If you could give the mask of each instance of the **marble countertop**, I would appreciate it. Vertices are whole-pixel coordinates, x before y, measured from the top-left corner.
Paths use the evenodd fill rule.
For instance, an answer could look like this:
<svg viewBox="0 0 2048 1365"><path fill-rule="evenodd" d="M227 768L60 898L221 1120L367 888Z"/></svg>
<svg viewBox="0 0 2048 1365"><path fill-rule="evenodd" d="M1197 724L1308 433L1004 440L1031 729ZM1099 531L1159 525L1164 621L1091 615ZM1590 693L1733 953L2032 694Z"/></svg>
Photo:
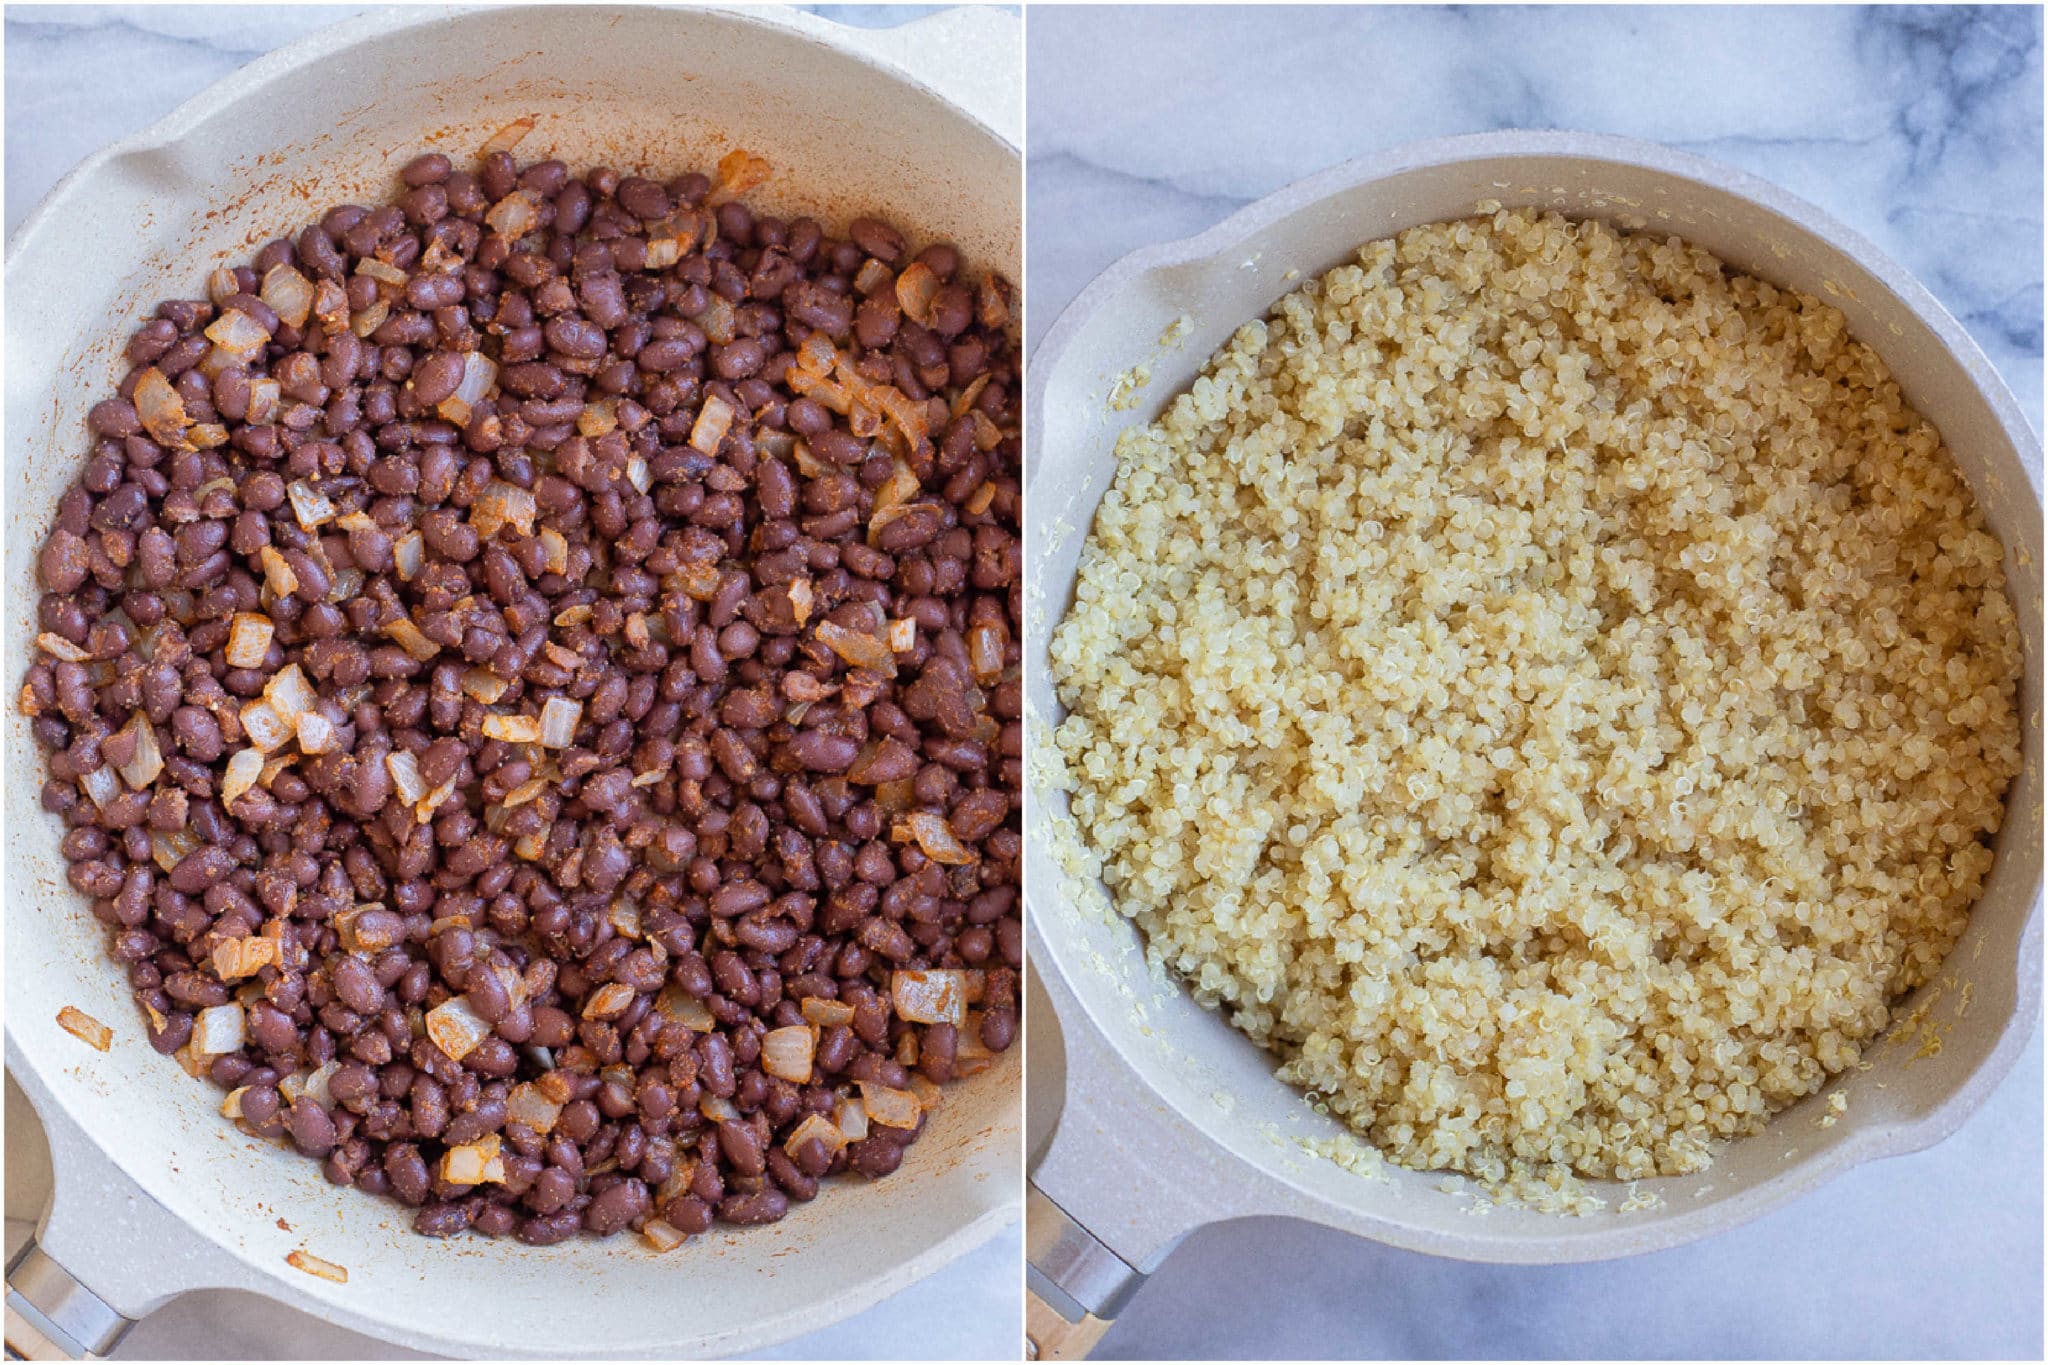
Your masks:
<svg viewBox="0 0 2048 1365"><path fill-rule="evenodd" d="M362 6L14 6L5 12L6 230L10 233L64 173L100 147L145 128L179 103L259 55L366 8ZM751 1358L1014 1358L1021 1335L1021 1226L1014 1226L953 1265L845 1322L762 1352ZM196 1293L174 1302L136 1327L116 1351L114 1359L415 1358L404 1352L252 1295ZM33 1112L10 1080L7 1093L6 1251L10 1256L43 1208L49 1173ZM923 6L805 7L853 24L888 26L930 11Z"/></svg>
<svg viewBox="0 0 2048 1365"><path fill-rule="evenodd" d="M1092 276L1131 249L1192 234L1289 181L1356 155L1423 138L1501 128L1568 128L1656 139L1754 172L1825 208L1907 266L1972 330L2040 429L2042 394L2042 18L2038 10L1618 7L1389 8L1032 8L1028 22L1029 328L1034 341ZM1860 1168L1774 1216L1701 1244L1623 1262L1577 1267L1483 1267L1413 1255L1291 1221L1255 1220L1202 1230L1169 1258L1104 1339L1097 1358L2039 1357L2042 1349L2042 1052L2039 1031L2011 1076L1961 1132L1931 1151Z"/></svg>

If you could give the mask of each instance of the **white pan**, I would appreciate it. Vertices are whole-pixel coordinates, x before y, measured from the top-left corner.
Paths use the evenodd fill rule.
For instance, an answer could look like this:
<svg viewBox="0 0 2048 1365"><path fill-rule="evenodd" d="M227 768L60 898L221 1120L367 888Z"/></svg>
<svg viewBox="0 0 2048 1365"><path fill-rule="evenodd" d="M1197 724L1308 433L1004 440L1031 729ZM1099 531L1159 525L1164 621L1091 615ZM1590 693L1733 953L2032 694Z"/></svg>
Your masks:
<svg viewBox="0 0 2048 1365"><path fill-rule="evenodd" d="M120 378L123 341L160 298L199 296L208 269L302 225L334 203L381 201L404 162L426 147L468 153L518 117L538 120L516 155L675 173L709 167L735 145L765 157L775 169L758 202L835 221L872 210L1020 279L1020 26L1014 15L954 10L891 31L860 31L794 12L562 7L491 10L390 9L332 28L247 66L141 136L91 158L56 189L11 241L7 261L5 673L18 687L33 636L35 548L87 451L84 412ZM843 1182L771 1228L709 1234L663 1256L633 1239L577 1240L545 1250L476 1238L446 1244L415 1236L399 1206L327 1185L315 1163L243 1136L217 1115L218 1095L151 1050L120 971L103 955L103 932L64 879L57 822L38 809L39 760L22 717L7 707L7 1062L49 1129L56 1191L31 1253L9 1271L9 1345L33 1328L36 1349L105 1349L124 1324L188 1289L246 1288L364 1333L428 1352L489 1357L689 1356L743 1351L818 1328L866 1307L970 1250L1016 1216L1021 1136L1018 1059L953 1090L898 1174L877 1183ZM95 1052L55 1024L70 1005L113 1027L111 1051ZM306 1274L286 1262L299 1249L347 1268L345 1285Z"/></svg>
<svg viewBox="0 0 2048 1365"><path fill-rule="evenodd" d="M1051 1356L1098 1327L1183 1235L1204 1223L1257 1214L1295 1215L1404 1248L1473 1260L1524 1263L1596 1260L1670 1247L1753 1219L1863 1161L1922 1149L1954 1131L2002 1078L2029 1037L2040 1003L2042 507L2025 469L2040 445L2003 382L1960 325L1916 282L1862 238L1784 191L1741 173L1651 144L1575 134L1498 133L1423 143L1336 167L1248 207L1199 237L1144 250L1112 266L1068 307L1029 360L1026 419L1033 434L1026 552L1034 586L1027 684L1034 752L1058 714L1045 660L1050 632L1070 602L1076 563L1097 503L1111 480L1116 433L1155 416L1237 326L1369 242L1423 223L1471 215L1482 200L1547 208L1680 235L1758 276L1827 298L1884 358L1912 404L1939 428L2007 550L2005 569L2025 633L2024 758L1988 886L1943 974L1900 1012L1927 1006L1916 1027L1868 1049L1870 1065L1776 1117L1762 1134L1724 1147L1706 1173L1624 1187L1595 1185L1607 1209L1583 1218L1501 1207L1473 1217L1473 1197L1440 1191L1443 1176L1391 1168L1377 1180L1308 1154L1299 1143L1341 1131L1273 1076L1273 1059L1145 966L1134 927L1104 909L1100 886L1074 883L1056 857L1068 806L1062 794L1034 787L1028 816L1030 960L1057 1013L1064 1058L1064 1106L1043 1017L1031 1021L1032 1191L1027 1234L1035 1340ZM1143 363L1152 374L1127 411L1108 405L1120 376ZM1181 345L1162 344L1162 334L1183 315L1192 323ZM1820 1124L1835 1093L1848 1097L1839 1121Z"/></svg>

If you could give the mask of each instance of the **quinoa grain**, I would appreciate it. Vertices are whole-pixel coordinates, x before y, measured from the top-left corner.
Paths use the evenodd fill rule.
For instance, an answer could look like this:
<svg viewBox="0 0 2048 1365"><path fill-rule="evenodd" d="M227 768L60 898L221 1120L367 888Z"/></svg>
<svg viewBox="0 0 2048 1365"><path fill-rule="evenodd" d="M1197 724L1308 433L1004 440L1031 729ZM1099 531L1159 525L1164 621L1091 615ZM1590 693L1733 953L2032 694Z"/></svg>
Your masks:
<svg viewBox="0 0 2048 1365"><path fill-rule="evenodd" d="M1505 210L1376 242L1240 330L1155 423L1125 432L1051 659L1066 718L1054 736L1075 816L1119 908L1145 931L1150 953L1281 1060L1281 1077L1313 1092L1399 1164L1501 1179L1542 1169L1624 1180L1700 1169L1710 1140L1747 1134L1848 1066L1956 942L1985 879L2019 753L2020 639L1994 539L1937 434L1832 307L1739 274L1682 241Z"/></svg>

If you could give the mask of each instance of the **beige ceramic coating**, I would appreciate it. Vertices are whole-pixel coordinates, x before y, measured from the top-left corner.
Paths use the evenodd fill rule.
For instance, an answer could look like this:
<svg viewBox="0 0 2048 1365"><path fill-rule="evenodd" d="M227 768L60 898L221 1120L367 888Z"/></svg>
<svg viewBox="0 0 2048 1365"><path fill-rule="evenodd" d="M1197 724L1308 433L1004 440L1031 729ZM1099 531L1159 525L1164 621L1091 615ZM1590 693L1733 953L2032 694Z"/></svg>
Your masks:
<svg viewBox="0 0 2048 1365"><path fill-rule="evenodd" d="M1145 964L1135 927L1106 911L1100 884L1078 885L1058 865L1056 841L1074 837L1063 794L1033 785L1028 813L1027 909L1032 965L1059 1014L1065 1091L1056 1131L1044 1130L1061 1092L1041 1089L1043 1020L1032 1021L1032 1183L1128 1267L1147 1272L1194 1226L1258 1213L1299 1216L1414 1250L1475 1260L1534 1263L1594 1260L1670 1247L1752 1219L1862 1161L1921 1149L1952 1132L2009 1070L2040 1012L2042 541L2040 500L2024 468L2040 444L1988 361L1933 298L1867 242L1790 195L1749 176L1651 144L1576 134L1500 133L1419 144L1332 169L1251 206L1204 235L1127 257L1083 292L1028 360L1027 557L1035 593L1027 605L1027 695L1034 750L1057 715L1044 651L1071 598L1075 567L1095 507L1112 477L1117 433L1152 420L1239 325L1350 256L1355 246L1428 222L1470 216L1483 201L1535 206L1683 236L1751 274L1826 298L1886 361L1911 404L1939 428L2007 551L2005 568L2025 635L2024 758L1988 886L1940 979L1907 1001L1890 1033L1866 1049L1867 1064L1774 1118L1762 1134L1722 1147L1705 1173L1622 1185L1587 1182L1606 1208L1576 1218L1505 1206L1479 1212L1470 1182L1388 1166L1380 1176L1345 1169L1303 1147L1344 1131L1273 1076L1274 1060ZM1030 1254L1039 1273L1092 1309L1121 1272L1095 1252L1039 1236L1035 1204ZM1150 380L1133 390L1131 368L1143 365Z"/></svg>
<svg viewBox="0 0 2048 1365"><path fill-rule="evenodd" d="M59 186L11 242L7 266L6 673L21 678L33 636L35 548L86 453L85 411L119 379L121 344L160 298L200 295L207 271L343 202L387 198L399 168L421 149L469 152L516 118L536 120L516 155L669 173L708 168L735 146L767 158L774 175L750 203L837 220L872 211L899 223L916 242L948 237L973 261L1020 279L1019 22L1009 13L955 10L893 30L858 31L798 13L556 7L463 12L406 8L351 21L252 64L137 139L92 159ZM37 1235L42 1247L120 1312L135 1318L176 1293L205 1286L251 1289L362 1332L422 1350L469 1356L703 1355L754 1349L839 1320L964 1254L1017 1215L1021 1064L1014 1050L990 1073L954 1088L895 1177L839 1183L771 1228L712 1232L662 1256L632 1237L537 1248L470 1237L446 1244L415 1236L400 1206L327 1185L317 1164L241 1135L214 1111L220 1096L147 1047L138 1010L80 898L65 886L57 821L38 809L39 760L24 718L8 706L7 1061L50 1129L57 1195ZM115 1041L103 1055L58 1028L54 1016L68 1004L111 1025ZM285 1259L299 1249L348 1269L345 1285L303 1273Z"/></svg>

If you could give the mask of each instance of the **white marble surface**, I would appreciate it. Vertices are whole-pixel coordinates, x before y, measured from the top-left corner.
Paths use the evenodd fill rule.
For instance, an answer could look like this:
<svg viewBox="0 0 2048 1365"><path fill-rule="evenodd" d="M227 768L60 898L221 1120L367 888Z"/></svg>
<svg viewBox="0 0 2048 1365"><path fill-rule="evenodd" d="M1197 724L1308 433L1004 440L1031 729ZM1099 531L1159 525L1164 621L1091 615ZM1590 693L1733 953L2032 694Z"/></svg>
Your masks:
<svg viewBox="0 0 2048 1365"><path fill-rule="evenodd" d="M1035 339L1094 274L1130 249L1191 234L1285 183L1351 156L1421 138L1506 127L1568 127L1661 140L1753 171L1818 204L1880 243L1966 322L2041 426L2042 76L2040 12L1819 8L1134 9L1033 7L1028 16L1029 329ZM1932 1151L1863 1168L1773 1217L1700 1245L1615 1264L1550 1268L1479 1267L1403 1253L1293 1222L1257 1221L1205 1229L1172 1255L1105 1338L1097 1357L2041 1357L2042 1345L2042 1055L2039 1033L2012 1076L1962 1132Z"/></svg>
<svg viewBox="0 0 2048 1365"><path fill-rule="evenodd" d="M365 8L355 6L14 6L5 13L5 225L9 234L65 172L99 147L143 129L187 98L259 55ZM1014 1226L956 1264L846 1322L757 1354L757 1358L1014 1358L1021 1335L1021 1228ZM194 1294L177 1301L138 1326L116 1351L116 1359L405 1358L408 1354L248 1294ZM11 1253L43 1206L48 1166L21 1149L42 1147L31 1110L11 1082L7 1087L7 1251ZM930 10L922 6L803 6L852 23L879 26L902 22Z"/></svg>

